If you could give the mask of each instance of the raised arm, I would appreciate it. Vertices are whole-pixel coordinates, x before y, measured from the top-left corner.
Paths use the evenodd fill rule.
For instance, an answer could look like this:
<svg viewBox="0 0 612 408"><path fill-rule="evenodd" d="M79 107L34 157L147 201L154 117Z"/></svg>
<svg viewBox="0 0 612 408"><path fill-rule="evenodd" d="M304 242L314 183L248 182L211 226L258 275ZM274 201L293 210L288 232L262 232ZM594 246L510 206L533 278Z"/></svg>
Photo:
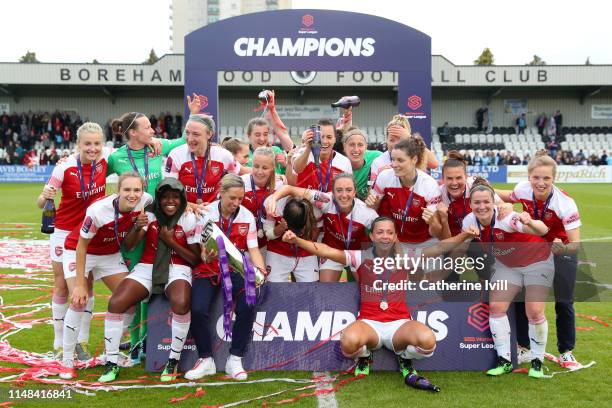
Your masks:
<svg viewBox="0 0 612 408"><path fill-rule="evenodd" d="M293 232L289 230L283 236L283 241L292 244L294 244L312 254L321 257L326 258L344 265L346 262L345 252L331 247L325 244L305 240L296 236Z"/></svg>
<svg viewBox="0 0 612 408"><path fill-rule="evenodd" d="M293 148L294 146L293 142L288 132L286 127L279 116L276 110L275 103L275 91L269 91L268 95L269 95L268 103L267 105L274 132L278 137L281 143L281 145L284 151L287 152Z"/></svg>

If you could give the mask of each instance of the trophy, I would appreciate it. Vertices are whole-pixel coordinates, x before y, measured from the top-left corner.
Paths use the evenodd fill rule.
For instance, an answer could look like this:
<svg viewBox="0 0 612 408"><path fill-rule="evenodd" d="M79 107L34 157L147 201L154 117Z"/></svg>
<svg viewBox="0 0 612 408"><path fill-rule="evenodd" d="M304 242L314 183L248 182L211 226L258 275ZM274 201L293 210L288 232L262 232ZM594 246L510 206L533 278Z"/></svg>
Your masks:
<svg viewBox="0 0 612 408"><path fill-rule="evenodd" d="M262 285L266 278L265 274L258 268L254 268L240 250L238 250L225 234L212 221L208 220L205 225L201 236L202 238L202 243L208 250L212 250L218 254L221 254L220 247L222 246L227 256L227 260L231 269L245 278L245 274L249 272L249 268L254 270L255 280L255 285L258 287ZM219 241L222 242L220 246Z"/></svg>

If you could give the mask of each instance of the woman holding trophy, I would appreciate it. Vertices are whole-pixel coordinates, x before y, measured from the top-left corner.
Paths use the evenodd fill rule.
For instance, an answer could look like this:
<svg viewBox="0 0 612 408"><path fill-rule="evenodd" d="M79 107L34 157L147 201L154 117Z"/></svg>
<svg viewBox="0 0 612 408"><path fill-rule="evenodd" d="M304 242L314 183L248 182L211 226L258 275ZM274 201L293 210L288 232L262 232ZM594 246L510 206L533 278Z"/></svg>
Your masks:
<svg viewBox="0 0 612 408"><path fill-rule="evenodd" d="M205 229L211 229L217 245L214 249L209 246L211 241L202 242L202 263L193 269L191 308L192 318L191 331L197 347L199 357L193 368L184 375L186 379L193 380L217 373L212 354L212 329L210 322L210 314L212 302L219 288L224 291L224 328L227 335L230 331L232 308L237 316L231 331L231 347L225 370L230 377L237 380L247 380L247 374L242 365L242 359L251 333L254 318L255 292L255 281L248 278L250 263L261 272L264 268L264 261L258 246L256 222L254 216L241 204L245 195L245 184L239 176L227 173L220 181L220 199L209 204L205 211ZM241 262L245 278L236 272L234 266L235 261ZM230 262L225 254L226 250L230 258ZM236 260L236 254L243 259ZM232 262L232 271L228 268Z"/></svg>

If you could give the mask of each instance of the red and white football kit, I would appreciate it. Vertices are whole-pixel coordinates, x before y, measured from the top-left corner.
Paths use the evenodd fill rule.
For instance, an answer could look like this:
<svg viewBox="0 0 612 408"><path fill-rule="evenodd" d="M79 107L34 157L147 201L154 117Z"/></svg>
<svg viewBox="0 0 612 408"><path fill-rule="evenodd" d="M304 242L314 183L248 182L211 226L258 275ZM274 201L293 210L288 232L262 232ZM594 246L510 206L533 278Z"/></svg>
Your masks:
<svg viewBox="0 0 612 408"><path fill-rule="evenodd" d="M151 204L153 200L152 196L144 192L133 211L123 213L118 211L118 194L112 194L92 204L86 211L85 218L80 225L72 230L66 238L63 262L65 279L76 277L76 250L79 237L90 239L87 251L85 270L86 277L93 270L95 280L118 273L127 272L127 268L120 253L120 245L134 225L142 207Z"/></svg>
<svg viewBox="0 0 612 408"><path fill-rule="evenodd" d="M266 198L282 187L284 182L278 177L276 177L274 189L273 191L268 188L261 188L256 185L251 174L245 174L241 176L245 185L245 193L242 205L250 211L255 218L257 227L259 248L265 250L267 243L267 239L263 231L263 224L266 218L266 211L264 205Z"/></svg>
<svg viewBox="0 0 612 408"><path fill-rule="evenodd" d="M108 164L108 154L104 148L102 158L95 162L95 168L91 164L82 164L78 154L69 156L65 161L56 165L47 184L62 192L60 203L56 213L54 233L50 237L50 255L53 262L62 262L62 256L64 249L64 242L67 234L83 221L87 207L92 203L104 197L106 192L106 175ZM94 169L92 179L92 168Z"/></svg>
<svg viewBox="0 0 612 408"><path fill-rule="evenodd" d="M196 203L199 199L201 203L209 203L216 200L220 185L220 181L224 174L228 173L239 174L240 170L240 164L236 162L233 156L230 152L219 146L210 146L208 156L197 157L189 151L188 145L185 144L174 149L170 153L166 162L165 171L165 176L177 178L185 187L188 202Z"/></svg>
<svg viewBox="0 0 612 408"><path fill-rule="evenodd" d="M313 154L309 152L309 156L307 164L303 171L299 173L294 169L297 174L297 187L318 190L326 192L330 192L332 188L333 180L339 173L353 173L350 161L347 157L335 151L332 151L332 159L325 161L321 159L319 169L316 167ZM293 157L299 157L305 148L301 148Z"/></svg>

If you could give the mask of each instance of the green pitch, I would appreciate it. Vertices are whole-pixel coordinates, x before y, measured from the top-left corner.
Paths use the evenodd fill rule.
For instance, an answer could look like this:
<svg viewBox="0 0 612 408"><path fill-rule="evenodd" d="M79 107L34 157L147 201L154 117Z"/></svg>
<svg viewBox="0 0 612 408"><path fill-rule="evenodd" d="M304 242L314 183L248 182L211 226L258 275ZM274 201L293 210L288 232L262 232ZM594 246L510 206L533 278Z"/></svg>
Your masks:
<svg viewBox="0 0 612 408"><path fill-rule="evenodd" d="M335 397L339 407L382 407L386 408L410 406L427 407L456 406L538 406L557 407L566 406L609 406L612 399L609 383L612 373L611 328L577 316L576 325L584 329L577 332L576 358L584 364L594 360L598 363L591 368L572 373L556 374L552 379L538 380L529 379L525 373L515 373L499 378L489 378L479 372L423 372L443 390L440 394L433 394L406 388L399 373L383 372L372 372L369 377L348 383L336 392ZM40 213L34 203L42 185L0 184L3 214L0 220L0 238L27 238L42 239L47 237L39 233ZM603 248L612 244L612 189L610 185L561 185L578 203L583 223L582 238ZM138 407L167 406L172 398L195 392L194 388L155 389L114 392L97 392L96 397L72 394L72 400L13 400L15 406L62 406L69 403L93 407L127 406ZM203 382L204 396L177 403L177 406L212 406L270 394L283 390L289 391L242 406L262 406L264 399L268 404L281 400L293 398L313 390L294 391L301 385L280 382L268 383L227 385L222 387L209 387ZM33 352L46 352L51 349L53 334L52 325L40 324L9 337L8 340L13 347ZM47 296L36 303L50 302L51 288L45 291L25 290L0 290L3 305L22 304L41 296ZM600 302L576 303L576 313L598 316L605 323L612 324L612 303ZM308 372L258 372L250 375L249 379L278 378L310 379L313 374ZM90 347L98 353L102 351L103 318L97 316L92 323ZM601 266L592 268L594 276L600 281L609 282L610 271L602 268L605 251L599 251L591 261ZM547 351L556 355L554 305L548 305L549 338ZM102 285L97 285L95 311L104 313L109 293ZM148 374L141 366L122 370L119 380L134 379ZM79 372L79 378L88 381L95 381L103 368L94 368ZM289 406L317 407L317 397L301 398ZM0 403L8 400L9 383L0 383ZM1 308L0 312L7 317L24 311ZM27 319L50 316L50 309L44 309ZM0 274L21 274L20 270L0 269ZM24 388L41 388L36 382L26 382ZM551 371L562 371L557 365L546 362ZM602 299L612 300L609 290L601 294ZM207 381L222 380L224 374L220 373ZM26 367L1 362L0 367ZM10 284L12 279L3 278L0 284ZM13 374L0 372L0 378Z"/></svg>

